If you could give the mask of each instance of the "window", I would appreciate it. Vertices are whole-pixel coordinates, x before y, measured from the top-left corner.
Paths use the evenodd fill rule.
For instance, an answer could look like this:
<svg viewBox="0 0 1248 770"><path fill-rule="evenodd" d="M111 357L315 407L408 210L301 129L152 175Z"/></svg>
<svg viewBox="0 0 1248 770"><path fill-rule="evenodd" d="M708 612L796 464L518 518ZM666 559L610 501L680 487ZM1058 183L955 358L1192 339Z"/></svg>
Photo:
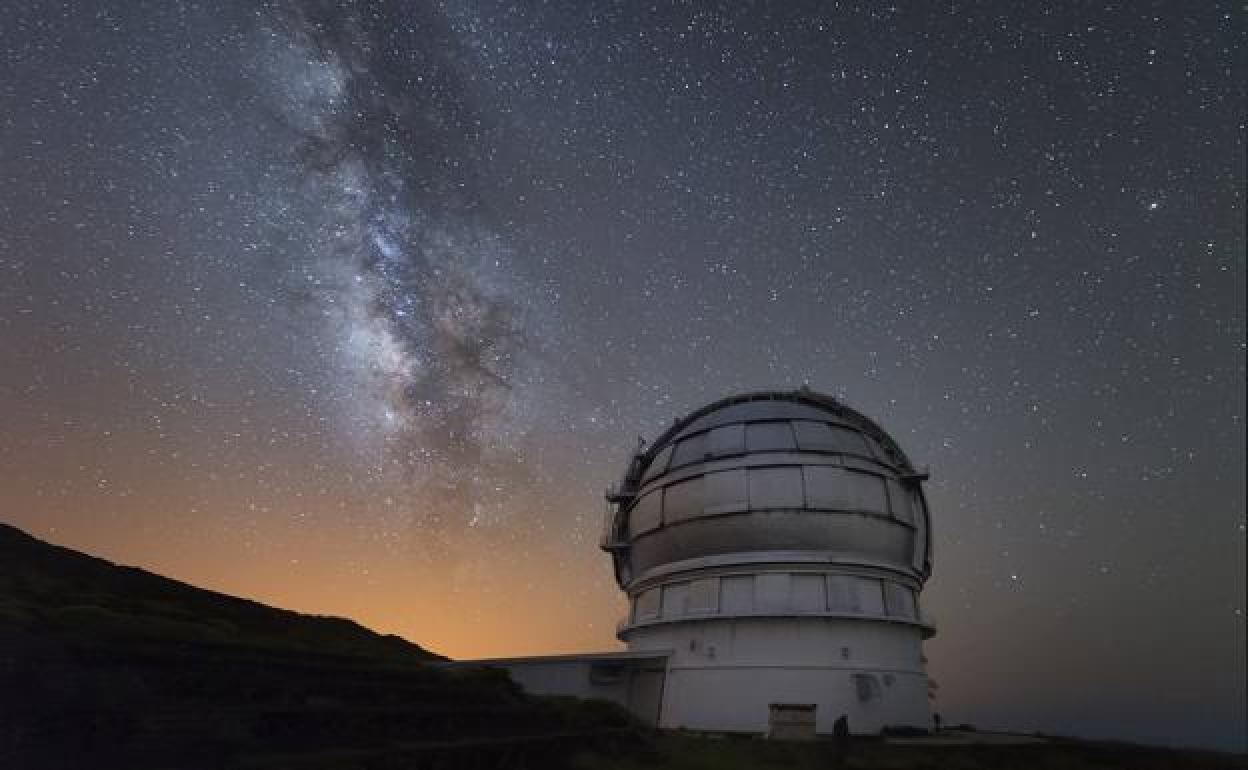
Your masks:
<svg viewBox="0 0 1248 770"><path fill-rule="evenodd" d="M869 615L884 615L884 605L883 592L880 580L867 578L857 578L857 590L862 613Z"/></svg>
<svg viewBox="0 0 1248 770"><path fill-rule="evenodd" d="M677 618L687 614L689 587L688 583L677 583L662 586L662 618Z"/></svg>
<svg viewBox="0 0 1248 770"><path fill-rule="evenodd" d="M822 612L826 609L825 586L826 582L823 575L793 574L791 586L792 594L792 610L799 612Z"/></svg>
<svg viewBox="0 0 1248 770"><path fill-rule="evenodd" d="M755 610L763 612L786 611L790 609L790 575L786 573L766 573L755 576Z"/></svg>
<svg viewBox="0 0 1248 770"><path fill-rule="evenodd" d="M829 575L828 580L828 609L835 612L856 613L861 612L861 604L857 589L857 578L846 575Z"/></svg>
<svg viewBox="0 0 1248 770"><path fill-rule="evenodd" d="M721 602L721 612L727 614L745 614L753 611L753 602L754 580L753 576L747 575L745 576L728 576L720 579Z"/></svg>
<svg viewBox="0 0 1248 770"><path fill-rule="evenodd" d="M718 610L719 590L719 578L708 578L691 581L689 585L688 596L688 612L693 613L703 614L714 613Z"/></svg>
<svg viewBox="0 0 1248 770"><path fill-rule="evenodd" d="M884 585L887 614L891 616L911 619L915 618L915 603L913 594L907 587L888 581Z"/></svg>
<svg viewBox="0 0 1248 770"><path fill-rule="evenodd" d="M640 621L651 620L657 618L659 613L661 593L659 589L653 588L645 591L638 595L635 602L635 621Z"/></svg>

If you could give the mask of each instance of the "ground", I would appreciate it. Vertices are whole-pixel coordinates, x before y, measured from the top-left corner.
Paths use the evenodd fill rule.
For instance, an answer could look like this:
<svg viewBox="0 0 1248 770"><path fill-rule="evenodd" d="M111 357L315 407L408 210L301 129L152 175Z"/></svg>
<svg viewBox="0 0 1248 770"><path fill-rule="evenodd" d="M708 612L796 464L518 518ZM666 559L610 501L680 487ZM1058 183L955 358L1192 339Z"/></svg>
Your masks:
<svg viewBox="0 0 1248 770"><path fill-rule="evenodd" d="M1054 738L1039 740L1009 740L998 734L980 734L976 737L950 736L944 740L924 741L855 738L846 757L838 759L832 742L786 743L741 737L710 737L673 733L654 736L645 751L615 756L581 755L574 765L581 770L822 770L839 767L869 770L1193 770L1248 770L1248 756L1191 750L1176 750L1127 744Z"/></svg>

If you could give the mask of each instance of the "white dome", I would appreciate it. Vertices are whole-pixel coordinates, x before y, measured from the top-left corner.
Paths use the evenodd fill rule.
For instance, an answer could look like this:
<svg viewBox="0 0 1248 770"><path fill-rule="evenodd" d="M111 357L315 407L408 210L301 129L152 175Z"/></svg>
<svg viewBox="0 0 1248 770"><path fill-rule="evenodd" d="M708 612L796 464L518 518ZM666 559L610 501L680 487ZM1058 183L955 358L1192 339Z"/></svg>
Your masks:
<svg viewBox="0 0 1248 770"><path fill-rule="evenodd" d="M765 561L833 563L881 568L921 585L930 572L927 508L920 483L926 476L917 472L896 443L871 420L826 395L803 391L750 393L717 401L677 421L656 441L633 458L618 491L608 497L619 506L610 523L604 545L613 554L618 582L624 589L658 574L697 567L694 561L712 558L719 564Z"/></svg>

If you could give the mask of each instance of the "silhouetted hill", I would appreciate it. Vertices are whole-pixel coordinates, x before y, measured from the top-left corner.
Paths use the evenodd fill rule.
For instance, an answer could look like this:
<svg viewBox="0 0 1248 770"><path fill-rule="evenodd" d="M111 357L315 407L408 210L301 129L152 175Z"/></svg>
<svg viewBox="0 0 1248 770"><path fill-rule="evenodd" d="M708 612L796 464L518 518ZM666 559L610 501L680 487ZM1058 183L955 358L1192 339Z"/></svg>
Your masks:
<svg viewBox="0 0 1248 770"><path fill-rule="evenodd" d="M198 588L41 542L9 526L0 525L0 768L289 767L324 768L553 767L575 752L632 741L635 727L628 715L608 704L525 696L500 670L448 669L427 665L438 657L398 637L382 636L344 619L302 615Z"/></svg>
<svg viewBox="0 0 1248 770"><path fill-rule="evenodd" d="M181 641L239 645L407 661L443 659L395 635L380 635L344 618L306 615L199 588L132 567L119 566L102 559L40 541L11 526L0 524L0 621L43 631L68 632L92 637L158 641Z"/></svg>

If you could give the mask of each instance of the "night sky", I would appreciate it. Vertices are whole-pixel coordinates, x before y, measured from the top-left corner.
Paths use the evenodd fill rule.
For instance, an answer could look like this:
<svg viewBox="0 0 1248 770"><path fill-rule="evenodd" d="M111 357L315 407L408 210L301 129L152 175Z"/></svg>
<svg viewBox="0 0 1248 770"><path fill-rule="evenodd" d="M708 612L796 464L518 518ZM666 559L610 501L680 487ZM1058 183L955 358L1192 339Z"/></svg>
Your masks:
<svg viewBox="0 0 1248 770"><path fill-rule="evenodd" d="M925 647L946 722L1245 749L1245 14L1235 2L803 4L656 4L45 2L7 0L0 36L0 518L52 541L212 588L307 612L341 614L455 657L611 649L625 605L598 545L605 487L618 478L639 435L654 438L673 418L739 390L811 385L874 417L931 476L935 570L921 601L939 632Z"/></svg>

